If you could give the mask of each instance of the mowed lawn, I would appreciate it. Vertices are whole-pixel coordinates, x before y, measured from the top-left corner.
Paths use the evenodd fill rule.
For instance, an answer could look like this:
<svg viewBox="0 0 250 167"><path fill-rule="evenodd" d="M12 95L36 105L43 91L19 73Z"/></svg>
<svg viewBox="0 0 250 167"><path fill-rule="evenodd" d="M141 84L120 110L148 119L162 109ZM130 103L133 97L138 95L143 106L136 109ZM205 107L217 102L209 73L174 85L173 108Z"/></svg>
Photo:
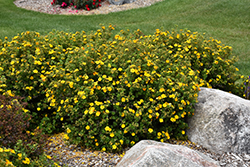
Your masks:
<svg viewBox="0 0 250 167"><path fill-rule="evenodd" d="M102 15L92 15L88 16L80 15L53 15L36 12L18 8L13 4L14 0L0 0L0 39L4 40L5 37L12 38L19 33L26 31L35 31L40 33L43 35L53 30L73 32L85 30L87 32L96 30L100 28L100 24L107 26L110 24L115 25L116 29L114 32L117 33L122 29L130 29L131 32L140 29L145 34L153 34L155 29L162 28L165 30L171 30L172 28L183 29L204 33L206 38L212 37L222 42L222 43L233 47L233 56L238 56L239 60L235 65L240 69L239 74L250 75L250 0L188 0L163 0L163 1L144 8L130 10Z"/></svg>

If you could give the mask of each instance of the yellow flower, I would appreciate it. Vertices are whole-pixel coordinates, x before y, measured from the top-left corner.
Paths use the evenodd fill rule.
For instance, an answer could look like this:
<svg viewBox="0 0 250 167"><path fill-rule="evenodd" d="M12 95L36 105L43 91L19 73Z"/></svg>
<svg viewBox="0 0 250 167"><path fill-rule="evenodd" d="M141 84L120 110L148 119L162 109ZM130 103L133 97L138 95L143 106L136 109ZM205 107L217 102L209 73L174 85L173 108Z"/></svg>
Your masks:
<svg viewBox="0 0 250 167"><path fill-rule="evenodd" d="M112 149L116 149L117 147L118 146L114 145L113 144Z"/></svg>
<svg viewBox="0 0 250 167"><path fill-rule="evenodd" d="M149 109L148 112L151 113L153 112L152 109Z"/></svg>
<svg viewBox="0 0 250 167"><path fill-rule="evenodd" d="M185 133L184 129L182 132L183 136Z"/></svg>
<svg viewBox="0 0 250 167"><path fill-rule="evenodd" d="M171 118L170 120L171 122L175 122L177 120L175 118Z"/></svg>
<svg viewBox="0 0 250 167"><path fill-rule="evenodd" d="M167 131L165 134L168 140L169 138L170 140L170 137Z"/></svg>
<svg viewBox="0 0 250 167"><path fill-rule="evenodd" d="M9 165L13 165L12 162L10 162L7 158L6 160L6 165L8 166Z"/></svg>
<svg viewBox="0 0 250 167"><path fill-rule="evenodd" d="M125 134L129 131L126 130L124 130L124 134Z"/></svg>
<svg viewBox="0 0 250 167"><path fill-rule="evenodd" d="M127 101L126 100L124 97L120 100L123 102Z"/></svg>
<svg viewBox="0 0 250 167"><path fill-rule="evenodd" d="M130 72L133 73L135 72L135 69L131 68L133 69L130 69Z"/></svg>
<svg viewBox="0 0 250 167"><path fill-rule="evenodd" d="M87 125L86 128L86 130L89 130L90 128L91 127Z"/></svg>
<svg viewBox="0 0 250 167"><path fill-rule="evenodd" d="M153 131L152 127L151 129L150 127L148 130L149 133L152 133Z"/></svg>
<svg viewBox="0 0 250 167"><path fill-rule="evenodd" d="M112 129L108 126L106 126L105 129L107 131L111 131Z"/></svg>
<svg viewBox="0 0 250 167"><path fill-rule="evenodd" d="M120 143L123 144L123 140L120 140Z"/></svg>
<svg viewBox="0 0 250 167"><path fill-rule="evenodd" d="M60 120L63 121L63 117L61 117Z"/></svg>
<svg viewBox="0 0 250 167"><path fill-rule="evenodd" d="M68 127L67 129L67 133L70 133L71 131Z"/></svg>
<svg viewBox="0 0 250 167"><path fill-rule="evenodd" d="M177 115L175 115L175 119L179 119L179 116Z"/></svg>
<svg viewBox="0 0 250 167"><path fill-rule="evenodd" d="M96 116L100 116L101 112L99 111L97 111L96 114Z"/></svg>
<svg viewBox="0 0 250 167"><path fill-rule="evenodd" d="M124 128L125 128L125 124L122 124L121 127Z"/></svg>
<svg viewBox="0 0 250 167"><path fill-rule="evenodd" d="M114 133L112 133L111 132L110 137L114 137Z"/></svg>
<svg viewBox="0 0 250 167"><path fill-rule="evenodd" d="M36 70L33 70L33 73L38 73L38 70L34 69Z"/></svg>
<svg viewBox="0 0 250 167"><path fill-rule="evenodd" d="M161 117L159 120L160 124L161 123L164 121Z"/></svg>
<svg viewBox="0 0 250 167"><path fill-rule="evenodd" d="M22 158L22 154L20 153L18 153L18 159L21 160Z"/></svg>
<svg viewBox="0 0 250 167"><path fill-rule="evenodd" d="M185 105L186 105L186 102L183 100L181 100L181 103Z"/></svg>
<svg viewBox="0 0 250 167"><path fill-rule="evenodd" d="M30 162L29 158L26 157L25 160L21 161L25 164L29 164Z"/></svg>
<svg viewBox="0 0 250 167"><path fill-rule="evenodd" d="M134 145L136 143L133 141L131 141L131 144Z"/></svg>
<svg viewBox="0 0 250 167"><path fill-rule="evenodd" d="M111 87L107 87L108 91L112 91L112 88Z"/></svg>
<svg viewBox="0 0 250 167"><path fill-rule="evenodd" d="M67 141L69 138L67 134L64 134L64 137Z"/></svg>
<svg viewBox="0 0 250 167"><path fill-rule="evenodd" d="M195 75L194 71L192 70L191 70L189 71L189 75L192 75L190 76Z"/></svg>
<svg viewBox="0 0 250 167"><path fill-rule="evenodd" d="M73 88L73 84L75 83L71 82L69 84L70 88Z"/></svg>
<svg viewBox="0 0 250 167"><path fill-rule="evenodd" d="M49 159L51 159L51 156L47 155L46 157Z"/></svg>
<svg viewBox="0 0 250 167"><path fill-rule="evenodd" d="M106 151L106 148L104 147L103 146L102 151Z"/></svg>
<svg viewBox="0 0 250 167"><path fill-rule="evenodd" d="M135 136L135 133L130 134L133 136Z"/></svg>
<svg viewBox="0 0 250 167"><path fill-rule="evenodd" d="M99 143L95 143L96 146L99 146Z"/></svg>
<svg viewBox="0 0 250 167"><path fill-rule="evenodd" d="M157 112L156 111L156 115L158 118L160 114Z"/></svg>

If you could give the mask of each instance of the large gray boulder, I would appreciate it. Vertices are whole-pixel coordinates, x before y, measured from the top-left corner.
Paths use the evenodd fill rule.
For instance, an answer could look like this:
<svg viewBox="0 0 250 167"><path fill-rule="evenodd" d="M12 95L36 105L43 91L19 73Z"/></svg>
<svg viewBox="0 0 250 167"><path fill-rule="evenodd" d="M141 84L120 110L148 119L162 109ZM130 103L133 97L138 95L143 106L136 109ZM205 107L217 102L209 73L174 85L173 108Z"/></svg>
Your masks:
<svg viewBox="0 0 250 167"><path fill-rule="evenodd" d="M112 4L116 5L120 5L128 3L131 3L137 0L109 0L109 3Z"/></svg>
<svg viewBox="0 0 250 167"><path fill-rule="evenodd" d="M158 142L151 140L142 140L135 145L129 150L126 153L122 159L117 165L116 167L219 167L219 163L215 161L202 153L196 151L188 148L188 147L180 145L175 145L164 143Z"/></svg>
<svg viewBox="0 0 250 167"><path fill-rule="evenodd" d="M187 133L189 140L204 147L213 152L224 153L222 152L245 153L250 154L250 101L229 93L220 90L205 88L201 88L198 97L198 103L196 103L194 116L188 119L189 128L186 133Z"/></svg>

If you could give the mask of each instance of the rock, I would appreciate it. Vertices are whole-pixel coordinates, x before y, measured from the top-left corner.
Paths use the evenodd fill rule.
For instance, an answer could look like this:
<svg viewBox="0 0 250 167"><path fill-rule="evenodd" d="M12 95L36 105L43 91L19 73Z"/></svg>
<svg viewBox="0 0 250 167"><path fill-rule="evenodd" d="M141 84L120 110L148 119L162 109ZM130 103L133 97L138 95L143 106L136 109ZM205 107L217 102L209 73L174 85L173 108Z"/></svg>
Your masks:
<svg viewBox="0 0 250 167"><path fill-rule="evenodd" d="M128 150L122 159L117 165L116 167L217 167L219 166L218 162L217 162L205 155L197 151L191 149L185 146L179 145L175 145L164 143L158 142L151 140L142 140L135 145L130 149Z"/></svg>
<svg viewBox="0 0 250 167"><path fill-rule="evenodd" d="M128 3L131 3L137 0L109 0L109 3L116 5L120 5Z"/></svg>
<svg viewBox="0 0 250 167"><path fill-rule="evenodd" d="M198 97L198 103L195 104L195 112L193 117L187 119L189 128L186 132L190 141L195 143L201 145L211 151L216 152L222 154L223 152L242 153L250 154L250 101L229 93L220 90L205 88L201 88Z"/></svg>

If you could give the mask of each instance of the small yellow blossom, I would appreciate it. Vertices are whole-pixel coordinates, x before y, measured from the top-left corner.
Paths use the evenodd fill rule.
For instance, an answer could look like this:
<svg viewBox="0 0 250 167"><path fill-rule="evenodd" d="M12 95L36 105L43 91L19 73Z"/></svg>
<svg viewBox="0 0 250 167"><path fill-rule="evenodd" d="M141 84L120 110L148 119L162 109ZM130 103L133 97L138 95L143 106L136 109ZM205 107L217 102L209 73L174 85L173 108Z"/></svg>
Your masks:
<svg viewBox="0 0 250 167"><path fill-rule="evenodd" d="M111 132L110 137L114 137L114 133L112 133Z"/></svg>
<svg viewBox="0 0 250 167"><path fill-rule="evenodd" d="M46 157L49 159L52 159L51 156L47 155Z"/></svg>
<svg viewBox="0 0 250 167"><path fill-rule="evenodd" d="M175 122L177 120L175 118L171 118L170 120L171 122Z"/></svg>
<svg viewBox="0 0 250 167"><path fill-rule="evenodd" d="M118 146L114 145L113 144L112 149L116 149L117 147Z"/></svg>
<svg viewBox="0 0 250 167"><path fill-rule="evenodd" d="M152 127L151 129L150 127L148 130L149 133L152 133L153 131Z"/></svg>
<svg viewBox="0 0 250 167"><path fill-rule="evenodd" d="M29 158L26 157L25 160L21 161L25 164L29 164L30 162Z"/></svg>
<svg viewBox="0 0 250 167"><path fill-rule="evenodd" d="M91 127L87 125L86 128L86 130L89 130L90 128Z"/></svg>
<svg viewBox="0 0 250 167"><path fill-rule="evenodd" d="M67 129L67 133L70 133L71 131L68 127Z"/></svg>
<svg viewBox="0 0 250 167"><path fill-rule="evenodd" d="M122 124L121 127L124 128L125 128L125 124Z"/></svg>

